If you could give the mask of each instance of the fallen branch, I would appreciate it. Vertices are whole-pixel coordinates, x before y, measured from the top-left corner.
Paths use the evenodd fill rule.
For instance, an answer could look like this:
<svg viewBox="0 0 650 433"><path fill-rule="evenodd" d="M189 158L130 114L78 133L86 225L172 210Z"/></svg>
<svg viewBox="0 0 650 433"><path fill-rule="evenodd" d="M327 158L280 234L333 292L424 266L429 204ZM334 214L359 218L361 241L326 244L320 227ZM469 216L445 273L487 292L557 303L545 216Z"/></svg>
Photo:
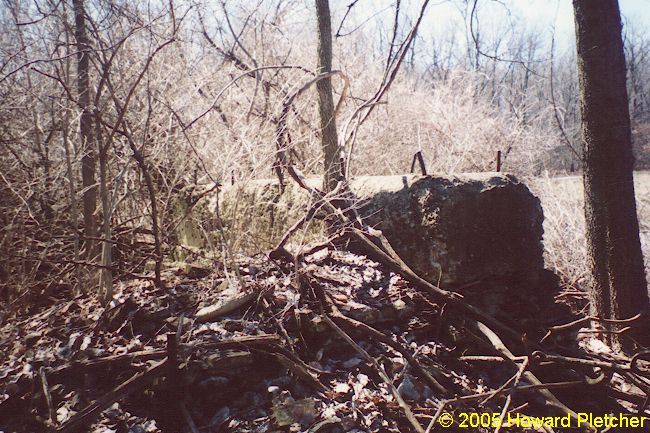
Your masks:
<svg viewBox="0 0 650 433"><path fill-rule="evenodd" d="M609 324L632 324L643 318L643 313L639 313L631 318L618 320L616 319L602 319L595 316L586 316L562 325L552 326L554 327L549 328L547 332L541 340L540 343L542 343L551 336L555 333L576 327L586 323L597 321L598 322Z"/></svg>
<svg viewBox="0 0 650 433"><path fill-rule="evenodd" d="M90 425L95 418L116 401L121 399L130 394L139 390L158 377L165 374L168 370L167 359L159 362L144 372L138 373L112 390L90 404L72 417L60 427L57 431L61 433L74 431L80 427Z"/></svg>
<svg viewBox="0 0 650 433"><path fill-rule="evenodd" d="M329 326L336 332L358 353L363 357L374 367L381 378L389 388L389 389L410 423L418 433L424 433L425 430L416 418L411 409L401 396L395 387L382 366L367 352L356 343L352 338L333 322L326 313L322 317Z"/></svg>
<svg viewBox="0 0 650 433"><path fill-rule="evenodd" d="M56 416L55 408L54 408L51 394L44 367L40 367L39 373L41 380L42 387L46 401L48 412L49 421L53 427L55 426L57 421Z"/></svg>
<svg viewBox="0 0 650 433"><path fill-rule="evenodd" d="M199 322L205 322L210 321L216 318L230 313L248 304L258 297L257 293L250 291L246 292L241 292L227 299L221 299L217 302L207 307L201 308L196 314L196 320Z"/></svg>
<svg viewBox="0 0 650 433"><path fill-rule="evenodd" d="M508 412L509 407L512 401L512 398L521 380L522 376L528 367L529 361L527 358L521 365L514 378L512 387L506 398L505 402L499 417L499 421L494 433L499 433L503 424L503 422Z"/></svg>
<svg viewBox="0 0 650 433"><path fill-rule="evenodd" d="M514 391L522 392L546 390L563 389L580 386L589 385L584 381L568 381L564 382L543 383L528 385L522 385L515 387L502 387L497 390L454 398L441 401L436 412L430 422L426 432L430 432L437 421L439 417L447 406L458 403L467 403L481 400L485 401L490 398ZM520 410L529 403L525 403L524 405L508 411L510 413ZM434 406L435 403L430 400L427 401ZM514 378L508 381L511 382Z"/></svg>
<svg viewBox="0 0 650 433"><path fill-rule="evenodd" d="M332 319L335 321L352 328L357 331L361 332L378 341L392 348L404 356L408 363L415 371L418 376L427 383L428 386L444 395L450 392L436 380L417 360L403 345L374 328L364 323L348 317L338 312L332 314Z"/></svg>
<svg viewBox="0 0 650 433"><path fill-rule="evenodd" d="M494 332L484 324L480 322L476 322L475 325L480 332L486 337L493 346L495 350L502 354L505 358L511 360L514 365L515 361L515 357ZM577 426L579 418L576 412L571 409L563 403L552 393L546 388L540 389L540 394L545 398L548 405L557 409L558 409L560 414L568 414L576 423ZM527 381L535 385L544 385L531 371L524 371L523 374ZM588 425L583 428L587 431L597 431L592 425L587 423Z"/></svg>
<svg viewBox="0 0 650 433"><path fill-rule="evenodd" d="M59 427L56 432L70 432L91 424L96 417L115 402L141 389L158 377L163 375L172 376L176 374L177 359L171 363L168 356L145 371L136 374L84 408ZM194 350L205 349L224 349L245 346L272 345L280 341L276 335L264 335L240 337L204 345L185 346ZM160 352L171 354L175 357L179 355L172 337L167 351L146 351L104 358L89 364L95 366L117 361L123 361L141 356L145 357L158 356ZM222 359L225 363L229 363L228 354L217 355L211 362L215 364ZM75 364L66 365L66 370L75 368ZM64 369L59 368L56 373L61 374Z"/></svg>

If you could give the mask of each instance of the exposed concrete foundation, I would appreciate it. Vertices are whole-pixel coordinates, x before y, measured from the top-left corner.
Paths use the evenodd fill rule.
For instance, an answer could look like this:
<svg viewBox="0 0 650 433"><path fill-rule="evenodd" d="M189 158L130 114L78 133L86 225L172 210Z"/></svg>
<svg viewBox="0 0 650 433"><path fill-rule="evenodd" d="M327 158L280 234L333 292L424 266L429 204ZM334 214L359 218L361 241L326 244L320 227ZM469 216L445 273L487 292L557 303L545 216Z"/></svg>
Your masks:
<svg viewBox="0 0 650 433"><path fill-rule="evenodd" d="M368 224L381 230L407 264L428 280L447 286L458 286L489 278L534 283L543 269L542 225L543 215L540 202L528 189L513 176L496 173L479 173L454 176L372 176L355 178L351 182L351 189L358 198L359 212ZM242 241L249 249L261 251L272 247L295 221L303 215L312 200L305 191L293 184L288 185L281 195L276 180L259 180L224 188L220 195L220 213L227 231L246 235ZM320 231L319 223L301 234L305 240L313 240ZM321 179L311 179L312 186L319 186Z"/></svg>

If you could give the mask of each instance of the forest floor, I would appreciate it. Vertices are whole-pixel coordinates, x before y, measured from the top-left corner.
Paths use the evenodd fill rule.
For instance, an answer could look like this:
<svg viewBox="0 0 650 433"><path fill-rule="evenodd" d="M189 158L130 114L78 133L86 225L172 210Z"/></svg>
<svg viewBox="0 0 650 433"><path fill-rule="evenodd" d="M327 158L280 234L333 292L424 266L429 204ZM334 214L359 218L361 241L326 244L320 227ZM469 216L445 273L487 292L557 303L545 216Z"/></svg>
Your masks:
<svg viewBox="0 0 650 433"><path fill-rule="evenodd" d="M500 419L504 420L501 432L561 432L569 429L511 424L517 416L569 416L576 413L643 415L650 386L650 373L635 360L614 354L588 334L577 334L584 321L564 328L551 328L577 318L564 304L541 304L522 288L503 282L477 282L472 293L488 292L506 299L508 307L494 314L519 335L498 335L457 308L431 296L407 278L368 258L347 252L324 250L307 257L298 272L292 263L271 260L265 255L238 258L237 272L226 272L218 262L210 267L186 266L164 272L164 288L155 288L149 280L122 281L112 304L104 309L93 294L75 296L67 290L45 295L34 293L22 304L28 306L2 319L0 331L0 432L86 431L99 432L398 432L460 431L493 432ZM542 292L554 297L560 290L550 279ZM454 422L445 429L444 421L453 418Z"/></svg>

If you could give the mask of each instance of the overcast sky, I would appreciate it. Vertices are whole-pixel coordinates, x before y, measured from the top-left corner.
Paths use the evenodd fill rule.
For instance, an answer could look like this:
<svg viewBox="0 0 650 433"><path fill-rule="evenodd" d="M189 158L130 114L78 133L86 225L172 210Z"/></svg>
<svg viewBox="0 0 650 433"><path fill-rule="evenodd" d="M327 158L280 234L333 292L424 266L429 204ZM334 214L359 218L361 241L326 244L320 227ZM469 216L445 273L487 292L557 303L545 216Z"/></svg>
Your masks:
<svg viewBox="0 0 650 433"><path fill-rule="evenodd" d="M510 7L514 14L518 15L530 23L543 27L550 27L555 23L556 31L558 36L569 38L574 38L574 20L571 0L510 0L506 2ZM634 25L638 27L646 27L650 26L650 0L619 0L619 4L624 21L629 21Z"/></svg>
<svg viewBox="0 0 650 433"><path fill-rule="evenodd" d="M544 39L549 40L554 28L558 49L572 48L574 39L574 20L571 0L478 0L477 14L480 30L485 35L508 28L516 27L530 29L546 34ZM429 8L421 29L420 34L425 40L433 35L438 39L447 37L454 32L458 32L461 38L466 36L461 11L465 5L467 13L471 8L472 0L466 3L462 0L431 0ZM390 26L394 11L395 0L359 0L355 5L351 14L346 21L351 27L365 22L365 26L373 26L379 20ZM624 23L628 23L638 31L645 33L650 29L650 0L619 0ZM331 0L334 31L352 0ZM415 15L423 0L402 0L403 7L411 16Z"/></svg>

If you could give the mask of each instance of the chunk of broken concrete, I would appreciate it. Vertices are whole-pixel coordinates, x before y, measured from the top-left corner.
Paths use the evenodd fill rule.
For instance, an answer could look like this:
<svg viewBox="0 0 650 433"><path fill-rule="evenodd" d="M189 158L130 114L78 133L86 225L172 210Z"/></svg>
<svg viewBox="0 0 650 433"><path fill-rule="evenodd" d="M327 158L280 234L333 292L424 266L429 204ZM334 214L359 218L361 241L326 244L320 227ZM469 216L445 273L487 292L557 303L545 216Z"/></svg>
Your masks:
<svg viewBox="0 0 650 433"><path fill-rule="evenodd" d="M353 190L363 199L360 211L367 223L381 230L396 251L409 266L431 282L454 286L490 278L506 278L521 281L536 281L543 268L542 224L543 216L540 202L527 187L513 176L488 173L451 177L427 176L410 178L405 176L398 179L391 178L378 184L371 178L359 179Z"/></svg>

